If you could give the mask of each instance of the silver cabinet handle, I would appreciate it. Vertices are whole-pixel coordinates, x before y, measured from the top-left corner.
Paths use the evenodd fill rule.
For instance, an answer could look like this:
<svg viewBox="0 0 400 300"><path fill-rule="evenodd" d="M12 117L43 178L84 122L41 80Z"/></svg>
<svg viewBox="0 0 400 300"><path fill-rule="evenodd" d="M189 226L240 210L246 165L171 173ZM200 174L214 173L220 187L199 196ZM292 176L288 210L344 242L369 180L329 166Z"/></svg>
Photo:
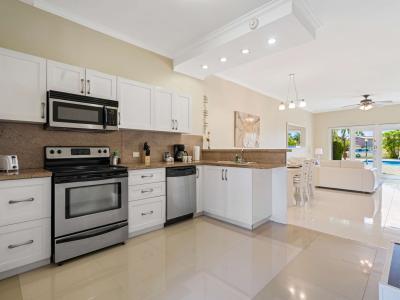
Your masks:
<svg viewBox="0 0 400 300"><path fill-rule="evenodd" d="M179 125L178 120L174 120L176 121L176 130L180 129L179 128Z"/></svg>
<svg viewBox="0 0 400 300"><path fill-rule="evenodd" d="M149 188L151 189L141 190L141 193L150 193L154 191L154 189L153 188Z"/></svg>
<svg viewBox="0 0 400 300"><path fill-rule="evenodd" d="M92 93L90 91L90 81L88 78L87 83L87 94L88 94Z"/></svg>
<svg viewBox="0 0 400 300"><path fill-rule="evenodd" d="M172 126L172 130L175 130L174 123L175 125L173 118L171 121Z"/></svg>
<svg viewBox="0 0 400 300"><path fill-rule="evenodd" d="M85 79L81 78L81 93L84 94L84 80Z"/></svg>
<svg viewBox="0 0 400 300"><path fill-rule="evenodd" d="M15 204L23 202L30 202L34 201L34 199L32 196L31 198L20 200L9 200L9 202L7 203L11 204Z"/></svg>
<svg viewBox="0 0 400 300"><path fill-rule="evenodd" d="M196 166L196 174L197 172L196 178L200 178L199 177L200 173L199 175L200 172L198 168Z"/></svg>
<svg viewBox="0 0 400 300"><path fill-rule="evenodd" d="M121 115L119 111L118 114L118 125L121 125Z"/></svg>
<svg viewBox="0 0 400 300"><path fill-rule="evenodd" d="M43 101L41 104L41 110L42 108L41 114L41 118L44 119L45 119L45 104Z"/></svg>
<svg viewBox="0 0 400 300"><path fill-rule="evenodd" d="M221 172L221 177L223 181L224 179L224 169L222 169Z"/></svg>
<svg viewBox="0 0 400 300"><path fill-rule="evenodd" d="M12 244L8 246L8 249L12 249L22 246L26 245L31 244L35 241L34 240L30 240L25 242L17 244Z"/></svg>
<svg viewBox="0 0 400 300"><path fill-rule="evenodd" d="M227 175L228 170L226 168L225 171L225 180L227 181L228 180Z"/></svg>
<svg viewBox="0 0 400 300"><path fill-rule="evenodd" d="M154 174L149 174L151 175L142 175L141 178L150 178L154 177Z"/></svg>
<svg viewBox="0 0 400 300"><path fill-rule="evenodd" d="M155 212L152 210L148 212L145 212L141 213L142 216L149 215L153 214Z"/></svg>

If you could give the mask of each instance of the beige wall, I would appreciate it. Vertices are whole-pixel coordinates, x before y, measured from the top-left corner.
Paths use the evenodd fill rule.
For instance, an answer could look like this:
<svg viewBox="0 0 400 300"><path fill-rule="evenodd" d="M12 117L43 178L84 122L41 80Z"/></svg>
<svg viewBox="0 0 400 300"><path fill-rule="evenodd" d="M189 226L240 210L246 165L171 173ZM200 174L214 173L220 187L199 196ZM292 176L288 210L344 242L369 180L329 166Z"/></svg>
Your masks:
<svg viewBox="0 0 400 300"><path fill-rule="evenodd" d="M59 17L40 10L15 0L0 0L0 46L62 62L85 67L143 82L156 85L191 95L193 100L193 134L202 134L202 102L204 93L208 94L210 116L209 120L212 137L212 147L217 148L231 148L234 144L233 112L237 110L260 115L262 126L261 131L262 137L261 146L271 148L281 148L286 146L286 121L307 127L308 138L307 149L311 149L312 115L304 111L288 112L279 113L277 109L278 102L241 86L214 77L201 81L172 71L172 60L151 52L105 35Z"/></svg>
<svg viewBox="0 0 400 300"><path fill-rule="evenodd" d="M329 139L330 135L330 129L336 127L356 126L363 125L397 124L400 124L400 105L390 105L392 106L378 107L368 111L362 111L358 109L349 110L314 114L313 116L314 134L314 147L322 147L324 151L324 158L328 160L330 151L329 152L330 143Z"/></svg>

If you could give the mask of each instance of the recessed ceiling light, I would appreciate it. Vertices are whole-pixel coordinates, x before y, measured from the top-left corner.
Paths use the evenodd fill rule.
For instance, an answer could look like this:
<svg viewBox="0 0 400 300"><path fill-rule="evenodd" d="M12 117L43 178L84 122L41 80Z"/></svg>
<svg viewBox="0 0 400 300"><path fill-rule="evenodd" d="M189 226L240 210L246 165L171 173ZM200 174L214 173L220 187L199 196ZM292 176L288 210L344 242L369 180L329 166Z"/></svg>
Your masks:
<svg viewBox="0 0 400 300"><path fill-rule="evenodd" d="M225 57L221 57L220 59L220 63L221 62L223 63L227 61L227 58Z"/></svg>
<svg viewBox="0 0 400 300"><path fill-rule="evenodd" d="M276 43L276 39L274 38L269 38L268 41L269 46L270 45L274 45Z"/></svg>
<svg viewBox="0 0 400 300"><path fill-rule="evenodd" d="M250 50L248 49L242 49L241 52L242 54L246 55L250 53Z"/></svg>
<svg viewBox="0 0 400 300"><path fill-rule="evenodd" d="M202 69L207 70L208 69L208 65L202 65Z"/></svg>

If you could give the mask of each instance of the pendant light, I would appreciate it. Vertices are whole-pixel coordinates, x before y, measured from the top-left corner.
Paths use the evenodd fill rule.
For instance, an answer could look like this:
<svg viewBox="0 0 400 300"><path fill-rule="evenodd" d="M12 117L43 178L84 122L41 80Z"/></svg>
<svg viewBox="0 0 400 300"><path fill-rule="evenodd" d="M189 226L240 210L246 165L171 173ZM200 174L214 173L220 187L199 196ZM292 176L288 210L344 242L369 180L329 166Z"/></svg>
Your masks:
<svg viewBox="0 0 400 300"><path fill-rule="evenodd" d="M286 105L289 109L295 109L297 105L298 107L302 108L306 107L306 103L305 99L303 99L299 100L296 83L295 80L295 75L296 74L293 73L289 74L289 82L288 87L287 98L286 103L282 102L280 104L278 108L279 111L282 111L286 109Z"/></svg>

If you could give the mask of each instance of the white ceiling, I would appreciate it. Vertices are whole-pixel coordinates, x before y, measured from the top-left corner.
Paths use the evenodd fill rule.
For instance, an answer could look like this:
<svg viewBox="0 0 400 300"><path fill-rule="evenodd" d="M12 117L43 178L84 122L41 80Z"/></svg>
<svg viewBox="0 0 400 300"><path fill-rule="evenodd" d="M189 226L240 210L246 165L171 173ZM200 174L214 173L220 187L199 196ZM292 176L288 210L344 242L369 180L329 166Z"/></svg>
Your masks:
<svg viewBox="0 0 400 300"><path fill-rule="evenodd" d="M306 99L309 110L316 112L321 111L337 110L343 106L359 102L361 94L370 93L375 100L400 100L400 0L307 0L310 6L322 25L313 41L274 53L259 59L236 66L217 75L279 99L286 99L288 73L296 73L296 78L299 96ZM174 58L184 49L194 44L212 32L272 0L86 0L21 0L94 29L169 57Z"/></svg>
<svg viewBox="0 0 400 300"><path fill-rule="evenodd" d="M25 2L30 2L39 7L100 31L116 36L122 39L171 58L184 47L212 31L271 0L21 0Z"/></svg>
<svg viewBox="0 0 400 300"><path fill-rule="evenodd" d="M300 98L305 98L308 104L308 109L314 112L336 110L343 106L357 103L362 99L361 94L372 94L374 100L391 100L400 102L400 0L307 0L323 25L317 33L317 38L313 41L237 67L223 72L221 76L279 99L287 99L288 74L295 73Z"/></svg>

